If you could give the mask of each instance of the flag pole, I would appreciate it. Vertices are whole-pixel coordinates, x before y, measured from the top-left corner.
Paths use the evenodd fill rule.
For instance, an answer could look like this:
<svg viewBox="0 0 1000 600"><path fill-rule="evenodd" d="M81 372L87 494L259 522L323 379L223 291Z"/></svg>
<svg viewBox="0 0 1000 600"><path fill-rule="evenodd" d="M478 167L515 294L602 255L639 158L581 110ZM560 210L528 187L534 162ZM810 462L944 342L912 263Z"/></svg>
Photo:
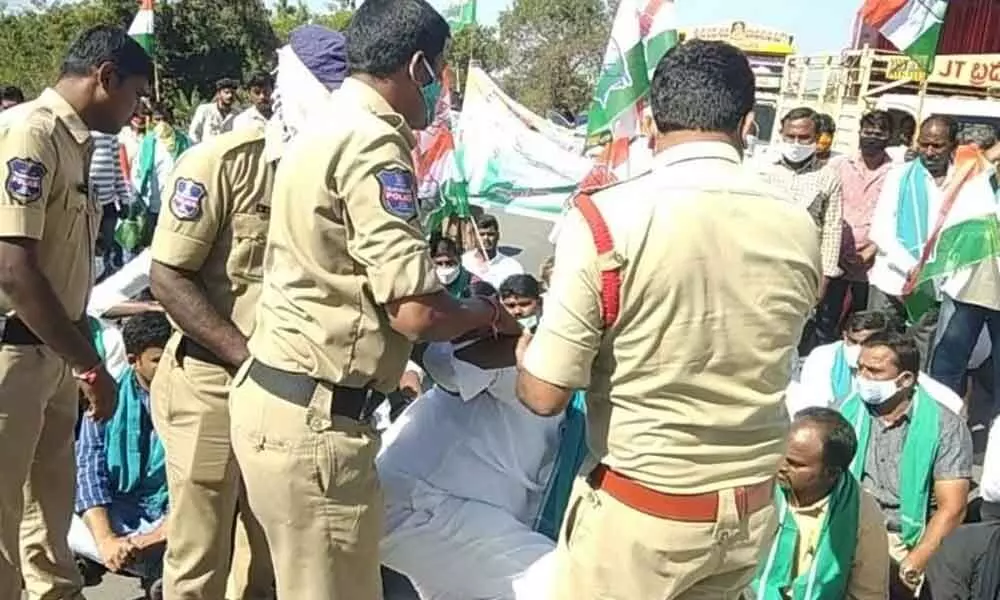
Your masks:
<svg viewBox="0 0 1000 600"><path fill-rule="evenodd" d="M154 59L154 97L157 103L161 103L161 97L160 80L158 63Z"/></svg>

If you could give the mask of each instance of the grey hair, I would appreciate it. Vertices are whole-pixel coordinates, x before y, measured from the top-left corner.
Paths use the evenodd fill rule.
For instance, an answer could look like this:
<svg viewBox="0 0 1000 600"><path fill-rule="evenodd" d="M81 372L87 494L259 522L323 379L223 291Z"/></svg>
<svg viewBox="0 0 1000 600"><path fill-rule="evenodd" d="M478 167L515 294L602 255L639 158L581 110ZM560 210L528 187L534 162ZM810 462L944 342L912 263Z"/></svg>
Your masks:
<svg viewBox="0 0 1000 600"><path fill-rule="evenodd" d="M975 144L982 150L986 150L997 144L997 134L996 130L992 125L986 124L971 124L964 127L959 133L957 137L957 141L960 145L971 144Z"/></svg>

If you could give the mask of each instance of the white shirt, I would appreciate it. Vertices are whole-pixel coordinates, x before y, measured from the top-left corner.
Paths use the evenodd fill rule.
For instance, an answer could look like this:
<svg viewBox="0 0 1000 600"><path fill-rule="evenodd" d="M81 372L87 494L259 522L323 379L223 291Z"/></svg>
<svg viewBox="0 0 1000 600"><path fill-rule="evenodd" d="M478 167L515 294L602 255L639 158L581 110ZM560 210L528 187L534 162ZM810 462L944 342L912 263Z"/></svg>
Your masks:
<svg viewBox="0 0 1000 600"><path fill-rule="evenodd" d="M377 460L378 472L391 477L412 479L452 496L486 503L502 509L525 523L532 522L554 465L562 419L538 417L521 405L514 395L515 368L489 372L496 378L489 388L464 401L460 395L450 393L437 386L425 393L404 412L383 436L383 447ZM387 497L387 503L404 500Z"/></svg>
<svg viewBox="0 0 1000 600"><path fill-rule="evenodd" d="M1000 427L996 427L1000 420L998 416L991 424L983 462L983 470L980 485L980 494L983 500L990 502L1000 502Z"/></svg>
<svg viewBox="0 0 1000 600"><path fill-rule="evenodd" d="M128 365L127 355L123 337L119 328L112 323L101 320L102 329L100 334L105 353L105 365L112 378L116 381L121 377Z"/></svg>
<svg viewBox="0 0 1000 600"><path fill-rule="evenodd" d="M235 112L231 111L224 116L215 101L198 106L192 119L188 133L189 137L193 143L198 143L232 130L234 120L236 116Z"/></svg>
<svg viewBox="0 0 1000 600"><path fill-rule="evenodd" d="M233 119L232 126L232 131L238 131L258 128L262 128L267 124L268 120L254 105L242 112Z"/></svg>
<svg viewBox="0 0 1000 600"><path fill-rule="evenodd" d="M150 285L149 274L152 260L150 250L146 249L115 273L94 287L87 306L87 314L96 318L100 318L115 306L136 296Z"/></svg>
<svg viewBox="0 0 1000 600"><path fill-rule="evenodd" d="M833 407L835 403L834 394L831 382L831 376L837 351L842 341L816 347L806 359L802 369L800 379L797 385L790 386L786 398L789 415L793 417L798 412L808 407ZM931 397L956 414L961 414L963 407L963 399L950 389L921 370L918 376L918 382Z"/></svg>
<svg viewBox="0 0 1000 600"><path fill-rule="evenodd" d="M462 258L462 266L480 279L489 283L495 288L499 289L500 285L510 276L525 273L524 267L515 259L504 255L498 251L491 261L486 262L482 260L478 251L474 250L465 253Z"/></svg>

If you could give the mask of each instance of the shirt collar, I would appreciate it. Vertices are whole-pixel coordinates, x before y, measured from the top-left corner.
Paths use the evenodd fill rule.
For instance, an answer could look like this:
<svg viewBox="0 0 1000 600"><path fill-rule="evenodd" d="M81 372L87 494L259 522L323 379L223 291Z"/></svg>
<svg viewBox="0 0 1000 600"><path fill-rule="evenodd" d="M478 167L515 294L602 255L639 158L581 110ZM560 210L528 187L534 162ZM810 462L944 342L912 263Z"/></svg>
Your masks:
<svg viewBox="0 0 1000 600"><path fill-rule="evenodd" d="M695 160L721 160L737 164L741 163L742 159L738 151L731 145L723 142L713 141L698 141L678 144L660 152L654 156L653 161L654 168L668 167Z"/></svg>
<svg viewBox="0 0 1000 600"><path fill-rule="evenodd" d="M366 108L371 112L395 128L407 141L411 147L415 147L416 143L415 135L405 120L374 88L354 77L348 77L337 92L345 95L358 104Z"/></svg>
<svg viewBox="0 0 1000 600"><path fill-rule="evenodd" d="M774 163L783 169L796 174L805 174L820 170L820 169L828 163L821 160L815 154L802 166L796 169L790 166L785 160L781 153L779 151L774 158Z"/></svg>
<svg viewBox="0 0 1000 600"><path fill-rule="evenodd" d="M788 503L788 508L794 513L809 516L818 516L828 507L833 489L831 492L819 500L810 505L804 506L793 506Z"/></svg>
<svg viewBox="0 0 1000 600"><path fill-rule="evenodd" d="M75 140L82 145L92 138L90 131L74 108L53 88L46 88L38 98L38 102L52 110L53 114L65 125Z"/></svg>
<svg viewBox="0 0 1000 600"><path fill-rule="evenodd" d="M887 155L887 160L874 171L869 170L860 152L856 152L848 158L848 162L856 169L863 172L871 172L876 174L880 174L886 172L894 166L892 159Z"/></svg>

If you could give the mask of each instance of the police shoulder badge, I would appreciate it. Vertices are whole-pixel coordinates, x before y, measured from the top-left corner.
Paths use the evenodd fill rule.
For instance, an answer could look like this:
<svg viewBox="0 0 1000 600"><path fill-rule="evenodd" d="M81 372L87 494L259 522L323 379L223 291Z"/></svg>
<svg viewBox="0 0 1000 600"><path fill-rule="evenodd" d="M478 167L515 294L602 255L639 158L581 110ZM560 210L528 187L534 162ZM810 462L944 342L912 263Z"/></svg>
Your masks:
<svg viewBox="0 0 1000 600"><path fill-rule="evenodd" d="M195 221L201 218L203 210L203 203L208 194L205 185L192 179L186 178L179 178L175 183L174 189L170 201L170 209L172 213L178 220L187 221Z"/></svg>
<svg viewBox="0 0 1000 600"><path fill-rule="evenodd" d="M32 203L42 198L43 188L43 180L48 170L43 163L27 158L16 157L6 161L7 175L5 182L5 192L15 201L22 204Z"/></svg>
<svg viewBox="0 0 1000 600"><path fill-rule="evenodd" d="M408 222L417 216L416 184L412 172L401 168L390 168L379 171L375 176L380 186L380 200L385 211Z"/></svg>

